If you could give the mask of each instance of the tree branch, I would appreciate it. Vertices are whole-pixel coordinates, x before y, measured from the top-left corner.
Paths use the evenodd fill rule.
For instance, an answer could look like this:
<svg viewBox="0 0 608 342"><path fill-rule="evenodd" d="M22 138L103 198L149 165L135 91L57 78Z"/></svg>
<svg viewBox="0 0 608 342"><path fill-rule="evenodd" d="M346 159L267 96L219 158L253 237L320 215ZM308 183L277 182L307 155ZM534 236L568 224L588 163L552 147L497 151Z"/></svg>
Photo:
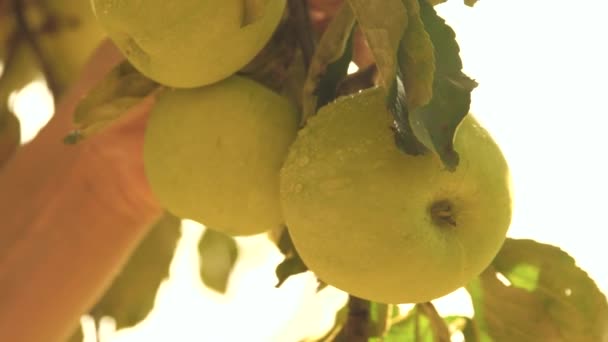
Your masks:
<svg viewBox="0 0 608 342"><path fill-rule="evenodd" d="M370 302L366 300L350 295L348 303L348 317L344 326L340 332L336 337L335 342L367 342L369 337L370 317Z"/></svg>

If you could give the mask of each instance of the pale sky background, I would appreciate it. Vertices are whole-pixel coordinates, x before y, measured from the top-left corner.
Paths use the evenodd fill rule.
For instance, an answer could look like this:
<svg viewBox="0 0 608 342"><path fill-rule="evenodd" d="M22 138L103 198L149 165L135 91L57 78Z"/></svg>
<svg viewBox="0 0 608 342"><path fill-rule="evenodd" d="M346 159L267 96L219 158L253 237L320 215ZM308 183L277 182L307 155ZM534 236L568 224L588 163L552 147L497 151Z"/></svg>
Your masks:
<svg viewBox="0 0 608 342"><path fill-rule="evenodd" d="M577 264L587 271L604 292L608 292L608 249L605 245L608 234L608 188L607 137L608 45L605 37L608 33L608 0L482 0L473 8L465 7L460 0L450 0L436 8L456 32L466 73L481 83L473 94L472 112L494 136L510 163L515 191L515 212L509 235L557 245L575 257ZM321 335L332 323L334 311L345 302L346 295L332 288L315 295L316 284L310 273L293 277L280 288L275 290L274 268L283 258L265 237L239 238L241 253L226 296L218 295L199 284L196 244L203 228L187 220L183 227L184 235L171 269L171 278L161 286L155 309L145 321L136 327L111 334L111 324L104 327L109 333L104 341L134 342L139 341L297 341L308 336ZM13 100L22 121L24 140L30 140L49 116L52 103L41 84L34 84L21 91ZM471 314L471 308L463 291L436 301L441 312ZM32 108L45 103L48 109ZM91 322L85 321L88 330Z"/></svg>

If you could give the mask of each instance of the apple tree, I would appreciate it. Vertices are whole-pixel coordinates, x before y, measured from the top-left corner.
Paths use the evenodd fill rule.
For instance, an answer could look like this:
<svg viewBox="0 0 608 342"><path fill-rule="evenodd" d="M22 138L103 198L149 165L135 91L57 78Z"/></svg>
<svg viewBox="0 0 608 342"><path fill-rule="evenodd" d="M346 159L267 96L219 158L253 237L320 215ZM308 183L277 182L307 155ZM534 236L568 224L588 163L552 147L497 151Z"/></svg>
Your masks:
<svg viewBox="0 0 608 342"><path fill-rule="evenodd" d="M87 313L96 319L111 315L121 328L136 325L150 313L159 286L166 277L180 234L180 219L191 219L209 227L199 242L202 281L217 292L224 292L239 252L234 237L266 233L285 258L275 269L279 287L291 276L310 271L319 279L319 292L329 285L349 293L348 303L336 313L335 324L320 341L449 341L457 331L468 341L608 341L608 302L593 280L561 248L525 239L507 238L513 202L509 167L498 145L470 112L471 94L478 82L464 73L455 32L435 10L442 0L278 0L136 1L0 0L0 217L0 283L0 341L82 341L77 318ZM20 145L20 124L9 101L11 93L40 78L46 82L57 104L54 118L31 143ZM470 294L475 316L440 316L432 301L462 287ZM24 329L18 324L27 317L37 329ZM411 311L401 312L396 304L413 303ZM476 0L463 1L473 11ZM65 267L65 273L48 270Z"/></svg>

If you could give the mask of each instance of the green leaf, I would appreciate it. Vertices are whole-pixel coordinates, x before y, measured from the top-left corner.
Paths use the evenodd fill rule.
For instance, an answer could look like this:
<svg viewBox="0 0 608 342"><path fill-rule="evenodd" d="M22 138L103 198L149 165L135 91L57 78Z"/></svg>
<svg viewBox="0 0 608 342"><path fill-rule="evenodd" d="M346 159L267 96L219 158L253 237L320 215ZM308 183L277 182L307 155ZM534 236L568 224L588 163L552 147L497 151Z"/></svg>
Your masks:
<svg viewBox="0 0 608 342"><path fill-rule="evenodd" d="M413 132L409 118L409 111L407 108L407 103L405 89L402 79L400 68L398 68L396 77L392 87L390 89L386 99L387 103L387 107L393 116L394 120L392 128L395 134L395 145L402 151L413 156L424 154L429 150L420 142Z"/></svg>
<svg viewBox="0 0 608 342"><path fill-rule="evenodd" d="M419 0L421 18L433 44L435 53L435 74L433 84L433 95L431 101L425 106L414 108L410 113L409 118L412 129L417 138L428 148L438 155L448 170L455 170L459 162L459 157L453 146L454 136L458 126L470 109L471 95L472 91L478 84L466 76L462 71L462 62L459 55L459 48L454 32L436 12L432 6L424 0Z"/></svg>
<svg viewBox="0 0 608 342"><path fill-rule="evenodd" d="M117 328L133 326L143 320L153 307L156 295L160 285L169 275L169 267L172 260L177 243L181 235L180 227L181 223L179 218L166 213L154 226L132 254L129 260L100 301L91 309L90 314L97 320L105 316L110 316L115 319Z"/></svg>
<svg viewBox="0 0 608 342"><path fill-rule="evenodd" d="M477 0L464 0L464 2L467 6L472 7L479 1Z"/></svg>
<svg viewBox="0 0 608 342"><path fill-rule="evenodd" d="M400 41L408 24L407 10L401 0L383 0L380 7L376 1L364 0L348 0L351 7L373 55L379 72L381 82L384 88L388 91L392 86L394 81L397 68L397 55Z"/></svg>
<svg viewBox="0 0 608 342"><path fill-rule="evenodd" d="M413 155L420 155L428 151L427 146L421 143L414 131L410 118L410 111L426 104L430 101L433 95L433 90L435 67L434 47L421 19L419 0L403 0L403 4L407 9L407 27L399 43L396 80L390 89L387 99L388 107L394 118L395 141L398 148L408 154Z"/></svg>
<svg viewBox="0 0 608 342"><path fill-rule="evenodd" d="M390 315L392 314L392 306L384 303L370 302L370 308L369 306L370 316L370 337L382 337L389 328Z"/></svg>
<svg viewBox="0 0 608 342"><path fill-rule="evenodd" d="M131 107L138 103L144 98L160 87L157 84L139 73L132 65L125 61L117 66L100 81L78 105L75 110L74 121L78 128L63 140L66 143L73 144L103 129L126 113Z"/></svg>
<svg viewBox="0 0 608 342"><path fill-rule="evenodd" d="M467 288L472 297L475 311L475 320L485 337L484 341L608 341L608 304L605 297L591 278L575 264L575 260L559 248L529 240L508 239L490 267L485 270L479 278L469 284ZM501 280L497 277L506 277L507 285Z"/></svg>
<svg viewBox="0 0 608 342"><path fill-rule="evenodd" d="M329 65L340 60L346 51L355 21L354 13L349 6L342 6L339 12L336 14L323 34L320 41L317 46L311 60L306 79L303 86L302 101L302 123L305 123L309 116L314 115L318 107L318 103L319 83L327 71Z"/></svg>
<svg viewBox="0 0 608 342"><path fill-rule="evenodd" d="M234 238L223 233L207 228L203 234L198 246L200 261L200 275L203 282L206 286L221 293L225 292L227 287L228 281L238 257L238 247Z"/></svg>
<svg viewBox="0 0 608 342"><path fill-rule="evenodd" d="M389 322L390 328L382 338L377 340L379 342L417 341L418 342L426 341L433 342L450 342L450 333L446 322L437 312L432 303L417 303L405 316L393 318L393 320Z"/></svg>
<svg viewBox="0 0 608 342"><path fill-rule="evenodd" d="M385 336L383 337L382 342L400 342L404 341L419 342L435 342L435 339L429 318L422 312L418 306L415 306L409 313L398 321L393 323Z"/></svg>

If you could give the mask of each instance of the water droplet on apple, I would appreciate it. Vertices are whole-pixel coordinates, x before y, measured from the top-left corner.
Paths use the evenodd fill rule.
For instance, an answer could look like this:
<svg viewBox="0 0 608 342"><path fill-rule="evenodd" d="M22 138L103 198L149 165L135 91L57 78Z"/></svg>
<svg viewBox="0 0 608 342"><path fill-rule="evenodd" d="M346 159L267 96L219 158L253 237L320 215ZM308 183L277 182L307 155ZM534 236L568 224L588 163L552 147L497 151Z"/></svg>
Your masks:
<svg viewBox="0 0 608 342"><path fill-rule="evenodd" d="M307 156L303 156L298 159L297 162L300 167L306 166L310 161L310 160Z"/></svg>
<svg viewBox="0 0 608 342"><path fill-rule="evenodd" d="M294 188L295 193L300 193L302 191L303 187L303 185L301 184L296 184Z"/></svg>

